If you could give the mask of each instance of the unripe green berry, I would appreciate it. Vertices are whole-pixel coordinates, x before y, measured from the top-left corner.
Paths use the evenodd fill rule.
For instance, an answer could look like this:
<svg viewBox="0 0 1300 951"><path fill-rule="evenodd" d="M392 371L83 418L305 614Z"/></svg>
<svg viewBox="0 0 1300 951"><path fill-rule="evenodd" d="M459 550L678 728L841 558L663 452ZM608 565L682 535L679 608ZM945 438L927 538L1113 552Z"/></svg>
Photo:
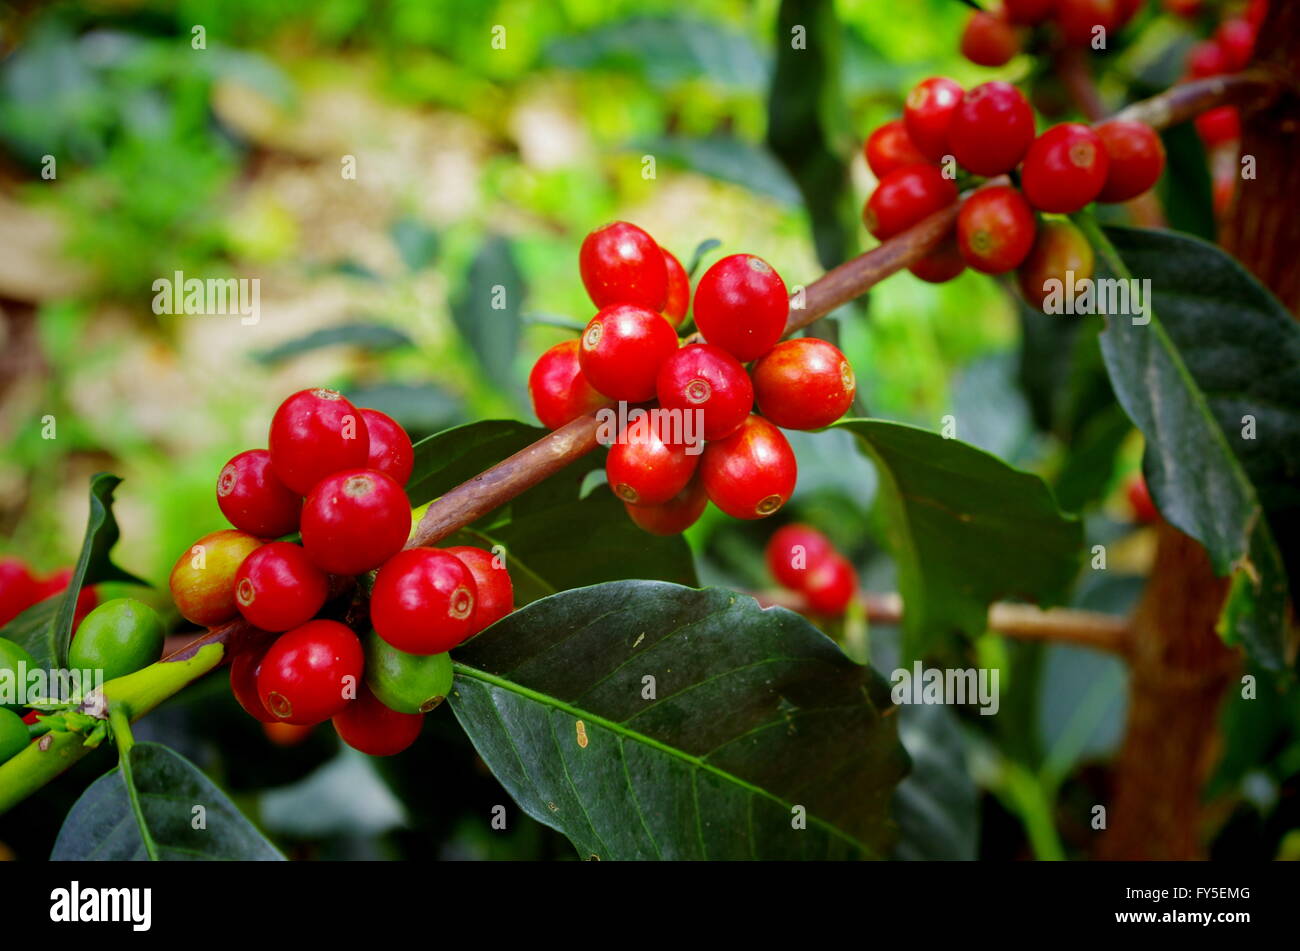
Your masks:
<svg viewBox="0 0 1300 951"><path fill-rule="evenodd" d="M450 692L453 678L453 667L449 654L415 655L398 650L372 632L366 639L366 660L365 673L366 683L377 698L390 709L403 713L425 713L437 707Z"/></svg>
<svg viewBox="0 0 1300 951"><path fill-rule="evenodd" d="M158 660L161 656L165 634L162 622L153 608L135 599L121 598L109 601L92 611L83 621L69 650L69 666L78 669L102 669L104 679L109 680L132 673Z"/></svg>

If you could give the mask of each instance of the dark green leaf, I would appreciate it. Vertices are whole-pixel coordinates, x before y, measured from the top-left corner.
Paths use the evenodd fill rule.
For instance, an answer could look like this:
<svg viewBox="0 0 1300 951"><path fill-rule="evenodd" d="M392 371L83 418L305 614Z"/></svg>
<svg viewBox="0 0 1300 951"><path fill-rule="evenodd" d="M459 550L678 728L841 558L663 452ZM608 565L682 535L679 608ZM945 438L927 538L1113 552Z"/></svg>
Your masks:
<svg viewBox="0 0 1300 951"><path fill-rule="evenodd" d="M1204 544L1217 574L1233 576L1232 591L1219 626L1229 642L1242 642L1260 663L1273 669L1282 663L1287 577L1275 538L1287 539L1294 562L1300 538L1300 406L1300 327L1273 297L1231 257L1218 248L1194 238L1170 233L1117 228L1105 232L1114 249L1101 247L1116 275L1151 281L1151 323L1137 323L1128 316L1108 317L1100 345L1119 401L1147 439L1144 472L1154 500L1166 521ZM1245 416L1255 418L1254 437L1245 437Z"/></svg>
<svg viewBox="0 0 1300 951"><path fill-rule="evenodd" d="M901 833L893 856L905 860L970 861L977 857L980 824L979 794L967 768L967 743L959 720L950 708L937 704L903 705L899 710L899 737L912 763L911 774L897 787L893 810Z"/></svg>
<svg viewBox="0 0 1300 951"><path fill-rule="evenodd" d="M904 660L911 660L940 645L954 631L975 637L986 631L988 604L1009 596L1046 604L1060 601L1077 573L1082 547L1082 527L1078 520L1061 512L1041 478L1014 468L973 446L907 425L878 420L847 420L836 425L854 433L862 450L875 462L881 480L877 498L886 523L887 543L896 562L905 609Z"/></svg>
<svg viewBox="0 0 1300 951"><path fill-rule="evenodd" d="M637 152L653 155L656 159L679 165L708 176L747 188L753 192L793 206L800 205L802 198L798 186L769 150L730 136L714 136L709 138L664 137L639 141L632 146Z"/></svg>
<svg viewBox="0 0 1300 951"><path fill-rule="evenodd" d="M317 329L305 335L253 353L253 359L261 365L272 365L302 354L333 346L349 345L373 352L383 352L413 346L412 340L403 332L393 327L369 323L355 323Z"/></svg>
<svg viewBox="0 0 1300 951"><path fill-rule="evenodd" d="M905 756L897 740L886 685L872 670L855 664L803 618L781 609L761 610L752 599L719 589L697 590L655 582L627 581L558 594L521 609L457 651L457 676L449 702L486 763L527 814L567 835L584 858L743 859L880 857L893 838L888 809L891 792L905 771ZM806 808L807 829L793 828L796 806Z"/></svg>
<svg viewBox="0 0 1300 951"><path fill-rule="evenodd" d="M1166 152L1166 170L1157 187L1157 194L1167 214L1170 228L1210 240L1216 235L1212 196L1212 184L1206 152L1192 123L1183 123L1161 132Z"/></svg>
<svg viewBox="0 0 1300 951"><path fill-rule="evenodd" d="M468 342L491 381L506 389L515 389L513 364L518 346L521 326L520 314L526 288L509 240L497 235L489 235L471 262L459 296L452 306L453 319L462 336Z"/></svg>
<svg viewBox="0 0 1300 951"><path fill-rule="evenodd" d="M722 244L721 240L714 238L702 240L696 247L686 270L689 277L694 280L696 273L702 264L707 254Z"/></svg>
<svg viewBox="0 0 1300 951"><path fill-rule="evenodd" d="M229 798L189 761L165 746L141 741L130 748L131 764L145 822L163 860L283 860L283 856L236 808ZM115 768L91 784L73 806L59 832L50 860L144 861L148 857L120 769Z"/></svg>
<svg viewBox="0 0 1300 951"><path fill-rule="evenodd" d="M360 408L376 409L390 416L415 437L436 432L463 419L465 411L462 402L455 396L432 384L386 383L346 388L345 394L352 403Z"/></svg>

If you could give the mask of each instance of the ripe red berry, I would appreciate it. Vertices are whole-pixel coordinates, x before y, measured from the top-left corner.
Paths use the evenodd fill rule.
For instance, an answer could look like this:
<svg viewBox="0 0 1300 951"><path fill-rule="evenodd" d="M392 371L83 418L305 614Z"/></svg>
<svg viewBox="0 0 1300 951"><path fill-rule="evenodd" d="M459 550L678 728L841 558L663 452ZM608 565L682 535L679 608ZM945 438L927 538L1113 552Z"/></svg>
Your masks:
<svg viewBox="0 0 1300 951"><path fill-rule="evenodd" d="M474 631L478 632L511 613L514 608L513 584L503 558L499 558L491 552L471 546L453 546L444 550L459 559L469 570L475 581L476 593L473 623Z"/></svg>
<svg viewBox="0 0 1300 951"><path fill-rule="evenodd" d="M956 230L959 247L963 256L971 267L984 273L997 274L1015 269L1024 261L1033 246L1036 227L1034 213L1019 192L1011 186L993 186L979 189L965 201L958 215Z"/></svg>
<svg viewBox="0 0 1300 951"><path fill-rule="evenodd" d="M921 280L931 283L944 283L955 278L965 270L966 264L954 236L950 236L934 251L909 267L909 271Z"/></svg>
<svg viewBox="0 0 1300 951"><path fill-rule="evenodd" d="M698 411L702 416L702 437L707 440L720 439L735 431L750 413L754 398L753 386L743 364L724 349L710 344L692 344L678 350L662 364L657 378L656 391L662 408L680 410L684 413Z"/></svg>
<svg viewBox="0 0 1300 951"><path fill-rule="evenodd" d="M1267 15L1269 8L1269 0L1248 0L1248 3L1245 14L1245 19L1253 26L1257 29L1260 27Z"/></svg>
<svg viewBox="0 0 1300 951"><path fill-rule="evenodd" d="M403 751L413 744L420 734L424 718L422 713L403 713L392 710L379 701L369 689L363 688L355 701L333 716L332 722L340 738L351 747L371 756L389 756Z"/></svg>
<svg viewBox="0 0 1300 951"><path fill-rule="evenodd" d="M1205 78L1229 72L1226 54L1219 44L1211 40L1195 43L1189 51L1187 65L1189 75L1193 78Z"/></svg>
<svg viewBox="0 0 1300 951"><path fill-rule="evenodd" d="M369 453L366 467L383 472L389 476L400 486L405 486L411 474L414 463L413 445L409 436L401 425L384 413L373 409L360 409L365 420L369 437Z"/></svg>
<svg viewBox="0 0 1300 951"><path fill-rule="evenodd" d="M320 480L339 470L365 466L369 453L369 440L364 418L351 403L334 390L318 388L298 392L286 399L276 411L271 424L268 445L274 473L285 486L300 496L305 496Z"/></svg>
<svg viewBox="0 0 1300 951"><path fill-rule="evenodd" d="M1018 270L1018 282L1025 300L1028 304L1041 310L1050 290L1049 281L1059 281L1062 292L1070 281L1088 280L1093 276L1095 264L1094 251L1081 230L1068 220L1056 219L1041 222L1038 228L1033 248Z"/></svg>
<svg viewBox="0 0 1300 951"><path fill-rule="evenodd" d="M1066 43L1075 46L1091 46L1095 38L1105 36L1106 44L1110 44L1110 34L1122 26L1122 12L1118 0L1057 0L1055 15L1056 22Z"/></svg>
<svg viewBox="0 0 1300 951"><path fill-rule="evenodd" d="M264 543L259 538L234 530L224 530L201 537L178 558L169 577L170 591L179 613L194 624L211 627L236 617L238 611L235 599L236 573L246 557Z"/></svg>
<svg viewBox="0 0 1300 951"><path fill-rule="evenodd" d="M866 203L863 215L864 224L872 235L883 242L917 223L929 215L948 206L958 199L958 191L955 183L945 177L938 167L930 165L914 165L895 170L882 179Z"/></svg>
<svg viewBox="0 0 1300 951"><path fill-rule="evenodd" d="M235 598L239 611L250 624L262 630L274 632L287 631L312 619L326 601L329 589L327 577L312 561L300 546L286 542L272 542L252 552L242 563L236 574Z"/></svg>
<svg viewBox="0 0 1300 951"><path fill-rule="evenodd" d="M39 592L38 583L24 563L16 557L6 557L0 560L0 626L6 624L37 601Z"/></svg>
<svg viewBox="0 0 1300 951"><path fill-rule="evenodd" d="M616 221L595 230L586 236L580 249L579 264L582 281L591 299L599 309L626 303L656 312L664 309L668 295L668 271L659 246L647 232L633 224Z"/></svg>
<svg viewBox="0 0 1300 951"><path fill-rule="evenodd" d="M221 469L216 488L218 504L222 512L235 528L259 537L273 538L289 534L297 530L302 502L300 496L287 488L274 473L269 452L260 448L239 453Z"/></svg>
<svg viewBox="0 0 1300 951"><path fill-rule="evenodd" d="M854 372L846 357L834 344L815 338L800 338L781 342L753 367L753 379L757 403L765 418L785 429L804 430L819 429L829 425L845 414L851 405L856 391Z"/></svg>
<svg viewBox="0 0 1300 951"><path fill-rule="evenodd" d="M706 271L696 287L694 311L696 324L708 343L722 348L744 363L765 354L782 337L789 312L789 299L786 285L779 275L767 262L753 255L735 254L719 260Z"/></svg>
<svg viewBox="0 0 1300 951"><path fill-rule="evenodd" d="M266 710L276 719L298 725L310 725L324 721L342 710L358 693L364 666L364 653L360 641L352 630L339 622L328 620L314 620L281 635L270 647L262 659L256 679L258 697Z"/></svg>
<svg viewBox="0 0 1300 951"><path fill-rule="evenodd" d="M678 348L679 341L673 329L659 313L636 306L623 304L605 308L594 316L582 334L579 357L582 372L592 386L608 399L639 403L654 398L655 382L660 365Z"/></svg>
<svg viewBox="0 0 1300 951"><path fill-rule="evenodd" d="M665 536L680 534L697 521L707 505L708 497L701 479L696 477L672 499L658 505L632 505L625 502L625 509L633 522L641 529L654 535Z"/></svg>
<svg viewBox="0 0 1300 951"><path fill-rule="evenodd" d="M691 290L689 277L678 259L670 251L661 248L667 271L667 297L662 313L674 328L680 325L689 308Z"/></svg>
<svg viewBox="0 0 1300 951"><path fill-rule="evenodd" d="M1221 23L1215 34L1214 40L1222 51L1228 71L1236 72L1243 69L1248 65L1253 54L1256 40L1256 29L1246 19L1232 18Z"/></svg>
<svg viewBox="0 0 1300 951"><path fill-rule="evenodd" d="M345 575L360 574L378 567L402 548L411 530L410 504L404 491L392 478L377 470L353 469L336 473L321 481L309 494L304 504L301 522L302 543L312 561L327 573Z"/></svg>
<svg viewBox="0 0 1300 951"><path fill-rule="evenodd" d="M903 118L907 132L913 143L924 156L932 161L940 161L949 151L948 130L951 119L963 95L962 87L954 81L943 77L933 77L922 81L909 94L906 100Z"/></svg>
<svg viewBox="0 0 1300 951"><path fill-rule="evenodd" d="M977 175L992 176L1009 171L1020 163L1035 138L1035 125L1032 107L1017 88L1006 82L988 82L974 87L965 93L953 115L949 129L949 142L952 153L960 165Z"/></svg>
<svg viewBox="0 0 1300 951"><path fill-rule="evenodd" d="M261 667L261 663L269 646L263 648L241 651L232 659L230 669L230 682L232 694L243 709L251 716L264 723L277 722L275 717L265 708L257 691L257 677Z"/></svg>
<svg viewBox="0 0 1300 951"><path fill-rule="evenodd" d="M594 411L608 402L588 381L582 371L579 361L579 340L573 339L564 341L550 348L539 357L530 374L528 388L535 414L543 425L549 429L557 429L576 418Z"/></svg>
<svg viewBox="0 0 1300 951"><path fill-rule="evenodd" d="M1134 520L1142 524L1150 524L1156 522L1160 516L1150 495L1148 486L1142 474L1137 474L1129 482L1126 489L1126 495L1134 516Z"/></svg>
<svg viewBox="0 0 1300 951"><path fill-rule="evenodd" d="M701 477L709 497L719 509L735 518L752 519L769 516L781 508L793 493L797 478L797 464L794 453L785 437L775 425L759 416L750 416L735 433L725 439L707 444L700 465Z"/></svg>
<svg viewBox="0 0 1300 951"><path fill-rule="evenodd" d="M1013 23L1021 25L1035 25L1046 19L1053 13L1056 0L1004 0L1004 8L1007 18Z"/></svg>
<svg viewBox="0 0 1300 951"><path fill-rule="evenodd" d="M1236 106L1220 106L1203 113L1195 119L1194 125L1206 148L1209 149L1241 139L1240 111Z"/></svg>
<svg viewBox="0 0 1300 951"><path fill-rule="evenodd" d="M808 525L794 523L782 527L773 534L766 547L766 562L769 570L778 583L787 588L798 591L803 590L810 570L835 554L834 546L825 535Z"/></svg>
<svg viewBox="0 0 1300 951"><path fill-rule="evenodd" d="M1004 17L985 11L975 11L965 26L960 42L960 50L967 59L976 64L988 67L997 67L1007 64L1020 50L1020 43L1014 27Z"/></svg>
<svg viewBox="0 0 1300 951"><path fill-rule="evenodd" d="M391 646L408 653L423 655L447 652L477 631L474 625L477 592L474 576L465 564L447 551L430 548L415 548L399 552L379 569L371 595L370 613L375 632Z"/></svg>
<svg viewBox="0 0 1300 951"><path fill-rule="evenodd" d="M872 132L864 146L864 155L873 174L880 179L896 169L915 164L927 164L928 160L916 147L908 135L904 123L900 118L885 123Z"/></svg>
<svg viewBox="0 0 1300 951"><path fill-rule="evenodd" d="M685 445L665 442L660 437L657 426L642 425L649 417L642 417L640 421L630 424L609 451L606 463L607 480L613 492L626 503L652 505L667 502L690 482L701 457L698 449L692 455Z"/></svg>
<svg viewBox="0 0 1300 951"><path fill-rule="evenodd" d="M857 579L851 563L840 554L833 554L809 570L803 591L811 612L830 617L842 615L857 592Z"/></svg>
<svg viewBox="0 0 1300 951"><path fill-rule="evenodd" d="M1067 123L1052 127L1039 136L1030 147L1022 168L1022 185L1025 196L1034 207L1042 211L1063 214L1078 211L1096 198L1104 186L1110 165L1100 136L1086 125Z"/></svg>
<svg viewBox="0 0 1300 951"><path fill-rule="evenodd" d="M1101 202L1123 202L1142 194L1155 185L1163 171L1165 163L1165 150L1160 138L1150 126L1142 122L1123 120L1113 120L1100 125L1096 130L1108 156L1108 170L1106 182L1098 198Z"/></svg>

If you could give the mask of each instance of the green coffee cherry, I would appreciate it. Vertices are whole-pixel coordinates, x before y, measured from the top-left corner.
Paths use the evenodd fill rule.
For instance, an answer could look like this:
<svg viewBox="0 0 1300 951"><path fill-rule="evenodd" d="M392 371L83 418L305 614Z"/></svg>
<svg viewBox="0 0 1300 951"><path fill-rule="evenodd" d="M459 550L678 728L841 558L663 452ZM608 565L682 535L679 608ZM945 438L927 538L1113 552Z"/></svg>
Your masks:
<svg viewBox="0 0 1300 951"><path fill-rule="evenodd" d="M158 614L149 606L130 597L107 601L88 614L79 627L69 650L69 667L81 669L102 669L104 679L109 680L132 673L158 660L161 656L164 639L164 629Z"/></svg>
<svg viewBox="0 0 1300 951"><path fill-rule="evenodd" d="M0 694L7 687L11 688L16 696L24 690L24 675L20 675L19 663L26 664L25 671L30 672L38 667L35 660L22 646L9 639L0 638ZM0 703L0 709L17 710L22 708L22 704L12 703ZM10 672L8 676L4 675L6 671Z"/></svg>
<svg viewBox="0 0 1300 951"><path fill-rule="evenodd" d="M7 761L25 748L30 740L28 727L17 714L7 709L0 709L0 763Z"/></svg>
<svg viewBox="0 0 1300 951"><path fill-rule="evenodd" d="M368 686L381 703L395 711L410 714L427 712L438 706L450 691L453 678L453 668L449 654L445 653L424 656L411 654L395 649L372 632L367 636L365 678Z"/></svg>

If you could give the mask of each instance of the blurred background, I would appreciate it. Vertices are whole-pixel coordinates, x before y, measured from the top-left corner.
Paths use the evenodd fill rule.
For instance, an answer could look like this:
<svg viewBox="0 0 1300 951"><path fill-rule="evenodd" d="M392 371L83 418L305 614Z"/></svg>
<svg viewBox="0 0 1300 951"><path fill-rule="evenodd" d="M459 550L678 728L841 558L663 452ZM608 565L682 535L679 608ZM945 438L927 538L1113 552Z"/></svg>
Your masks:
<svg viewBox="0 0 1300 951"><path fill-rule="evenodd" d="M118 563L158 586L142 595L175 619L164 584L173 561L197 536L224 526L213 493L216 472L237 450L264 445L270 414L287 393L324 384L396 417L416 438L471 419L532 418L525 383L535 357L585 324L592 312L577 273L577 249L587 231L615 217L638 222L688 265L704 241L720 242L704 259L745 250L767 259L794 286L870 246L858 213L874 182L860 153L867 132L899 114L904 93L925 75L946 74L963 83L1024 76L1027 60L989 71L961 59L956 44L969 10L953 0L814 2L527 0L195 0L7 4L0 18L0 549L47 573L72 561L80 547L91 473L117 472ZM510 804L444 707L428 718L425 741L389 762L345 752L327 727L292 745L277 745L236 704L217 675L143 721L137 737L163 740L198 763L294 858L573 858L572 847ZM976 646L981 660L1033 685L993 724L964 724L947 708L909 707L902 727L918 768L900 803L904 857L1052 857L1070 855L1087 832L1059 819L1063 797L1089 802L1096 764L1114 748L1123 721L1124 669L1108 658L1062 647L1029 647L991 638ZM843 348L859 375L859 412L937 428L960 407L958 435L1022 467L1058 472L1062 448L1040 404L1046 351L1033 349L1015 298L994 280L970 272L940 287L900 274L816 328ZM851 555L868 589L893 591L893 567L872 542L874 474L843 433L795 434L801 482L789 515L817 524ZM1077 603L1119 613L1134 601L1151 543L1129 525L1117 488L1138 463L1141 445L1122 426L1080 496L1092 536L1113 544L1106 582L1084 584ZM689 533L702 581L754 591L766 586L761 549L776 524L739 524L713 513ZM103 751L0 822L0 855L43 859L75 795L110 764ZM260 320L154 314L152 283L179 270L188 278L260 278ZM1134 49L1118 60L1121 82L1159 81L1156 58ZM910 834L907 810L943 811L947 834ZM891 630L871 628L872 663L891 670ZM500 802L511 816L507 833L491 831L484 816ZM487 310L487 287L507 286L507 310ZM795 53L789 39L801 24L817 48Z"/></svg>

